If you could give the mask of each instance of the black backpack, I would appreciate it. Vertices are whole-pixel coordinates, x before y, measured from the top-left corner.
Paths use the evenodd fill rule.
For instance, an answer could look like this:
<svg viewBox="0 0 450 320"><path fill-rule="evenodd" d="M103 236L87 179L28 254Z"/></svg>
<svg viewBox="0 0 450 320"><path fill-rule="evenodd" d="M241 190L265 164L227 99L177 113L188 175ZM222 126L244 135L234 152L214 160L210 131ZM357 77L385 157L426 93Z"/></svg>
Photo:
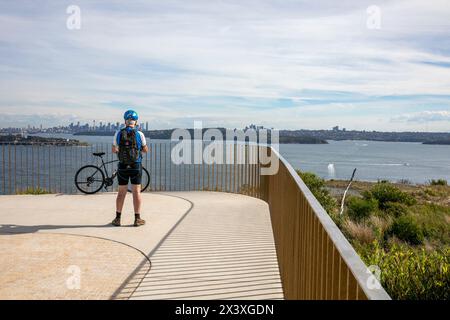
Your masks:
<svg viewBox="0 0 450 320"><path fill-rule="evenodd" d="M118 153L119 161L124 164L130 165L136 163L140 157L140 151L137 145L137 134L136 130L132 130L128 131L127 132L126 128L120 130L119 152Z"/></svg>

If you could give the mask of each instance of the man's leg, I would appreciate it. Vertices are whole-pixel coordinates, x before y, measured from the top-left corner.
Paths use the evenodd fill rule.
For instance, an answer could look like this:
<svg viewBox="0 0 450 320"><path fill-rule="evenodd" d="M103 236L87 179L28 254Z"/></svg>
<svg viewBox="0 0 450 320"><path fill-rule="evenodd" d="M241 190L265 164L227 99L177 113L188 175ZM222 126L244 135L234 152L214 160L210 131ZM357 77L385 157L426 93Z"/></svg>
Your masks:
<svg viewBox="0 0 450 320"><path fill-rule="evenodd" d="M126 185L119 185L118 188L118 192L116 200L116 211L121 213L123 208L124 202L127 192L128 186Z"/></svg>
<svg viewBox="0 0 450 320"><path fill-rule="evenodd" d="M133 203L134 207L135 217L135 221L134 225L137 226L145 224L145 220L141 219L140 216L142 199L141 194L141 185L139 184L132 184Z"/></svg>
<svg viewBox="0 0 450 320"><path fill-rule="evenodd" d="M133 200L134 210L135 214L140 212L142 199L141 198L141 194L140 189L141 191L141 187L140 183L139 185L132 184L131 186L132 190Z"/></svg>
<svg viewBox="0 0 450 320"><path fill-rule="evenodd" d="M113 221L112 224L116 226L120 226L120 221L121 213L123 208L124 202L127 192L127 185L119 185L118 190L118 192L116 200L116 217Z"/></svg>

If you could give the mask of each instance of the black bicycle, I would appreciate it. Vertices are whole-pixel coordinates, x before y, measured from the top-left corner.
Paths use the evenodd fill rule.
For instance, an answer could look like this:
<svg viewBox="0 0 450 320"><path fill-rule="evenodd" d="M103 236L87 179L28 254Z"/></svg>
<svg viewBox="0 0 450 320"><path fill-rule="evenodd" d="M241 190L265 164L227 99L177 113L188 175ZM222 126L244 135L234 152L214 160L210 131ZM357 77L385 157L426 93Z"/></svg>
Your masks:
<svg viewBox="0 0 450 320"><path fill-rule="evenodd" d="M78 190L86 194L93 194L99 191L104 187L106 191L106 189L114 184L114 180L118 173L117 169L113 171L112 175L110 177L107 170L106 165L111 163L118 162L118 160L114 160L106 162L104 162L103 157L105 154L105 152L98 152L92 154L95 156L100 157L102 164L100 167L93 165L87 165L80 168L75 175L75 184ZM142 166L142 175L141 192L146 190L150 182L150 176L148 171ZM130 186L127 191L131 192Z"/></svg>

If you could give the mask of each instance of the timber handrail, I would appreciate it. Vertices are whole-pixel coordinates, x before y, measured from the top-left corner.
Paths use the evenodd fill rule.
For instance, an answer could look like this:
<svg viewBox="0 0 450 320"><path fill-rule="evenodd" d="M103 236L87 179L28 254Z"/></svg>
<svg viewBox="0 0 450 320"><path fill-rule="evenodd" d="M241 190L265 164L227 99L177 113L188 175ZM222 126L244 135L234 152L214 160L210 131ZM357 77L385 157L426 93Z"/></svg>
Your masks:
<svg viewBox="0 0 450 320"><path fill-rule="evenodd" d="M274 152L279 162L278 172L273 175L262 177L262 199L268 202L271 214L273 229L284 293L286 299L351 299L390 300L389 296L385 291L360 258L354 249L290 164L275 149L271 148L269 152Z"/></svg>

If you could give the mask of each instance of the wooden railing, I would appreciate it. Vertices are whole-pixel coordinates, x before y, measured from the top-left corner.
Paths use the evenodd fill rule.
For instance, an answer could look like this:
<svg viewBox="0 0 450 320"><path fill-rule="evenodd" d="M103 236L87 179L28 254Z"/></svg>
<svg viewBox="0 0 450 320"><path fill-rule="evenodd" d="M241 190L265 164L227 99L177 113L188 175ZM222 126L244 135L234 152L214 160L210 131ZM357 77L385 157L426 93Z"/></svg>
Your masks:
<svg viewBox="0 0 450 320"><path fill-rule="evenodd" d="M150 172L150 186L148 191L217 191L244 194L262 199L268 203L270 210L274 236L285 298L290 299L390 299L383 289L370 289L367 284L373 282L373 277L352 247L289 163L272 148L241 143L231 143L224 146L225 163L219 164L215 163L185 164L175 165L171 160L171 152L174 142L150 142L151 152L144 157L143 164ZM0 149L0 194L14 194L30 188L42 188L50 192L77 193L73 180L75 173L82 165L95 163L98 159L92 156L93 152L106 151L105 161L115 159L115 155L111 154L111 143L96 143L87 147L61 146L36 146L2 145ZM261 175L261 154L268 154L278 165L278 169L273 175ZM112 162L107 170L111 172L116 165ZM108 191L117 190L117 181ZM203 142L200 152L204 150L206 144Z"/></svg>
<svg viewBox="0 0 450 320"><path fill-rule="evenodd" d="M223 163L209 163L210 157L205 155L201 163L184 163L176 165L171 160L171 151L177 142L165 141L149 141L150 152L143 156L142 164L150 173L150 182L148 191L218 191L245 194L259 198L259 187L260 179L257 146L248 144L234 143L224 144L223 154L225 158ZM105 152L104 161L108 162L117 159L117 155L111 153L111 143L99 142L84 146L28 145L4 144L0 146L0 194L17 194L29 189L40 189L53 193L64 193L68 194L79 193L74 184L74 175L80 167L89 164L100 165L100 159L91 155L95 152ZM207 143L203 142L197 150L192 149L192 157L196 153L203 153ZM109 176L117 166L117 163L108 163L107 169ZM117 191L117 180L113 185L101 191Z"/></svg>
<svg viewBox="0 0 450 320"><path fill-rule="evenodd" d="M286 299L339 299L354 300L371 299L384 300L390 298L361 260L355 251L338 228L289 163L274 149L268 150L279 163L278 171L273 175L261 176L261 198L269 203L271 218L284 294Z"/></svg>

